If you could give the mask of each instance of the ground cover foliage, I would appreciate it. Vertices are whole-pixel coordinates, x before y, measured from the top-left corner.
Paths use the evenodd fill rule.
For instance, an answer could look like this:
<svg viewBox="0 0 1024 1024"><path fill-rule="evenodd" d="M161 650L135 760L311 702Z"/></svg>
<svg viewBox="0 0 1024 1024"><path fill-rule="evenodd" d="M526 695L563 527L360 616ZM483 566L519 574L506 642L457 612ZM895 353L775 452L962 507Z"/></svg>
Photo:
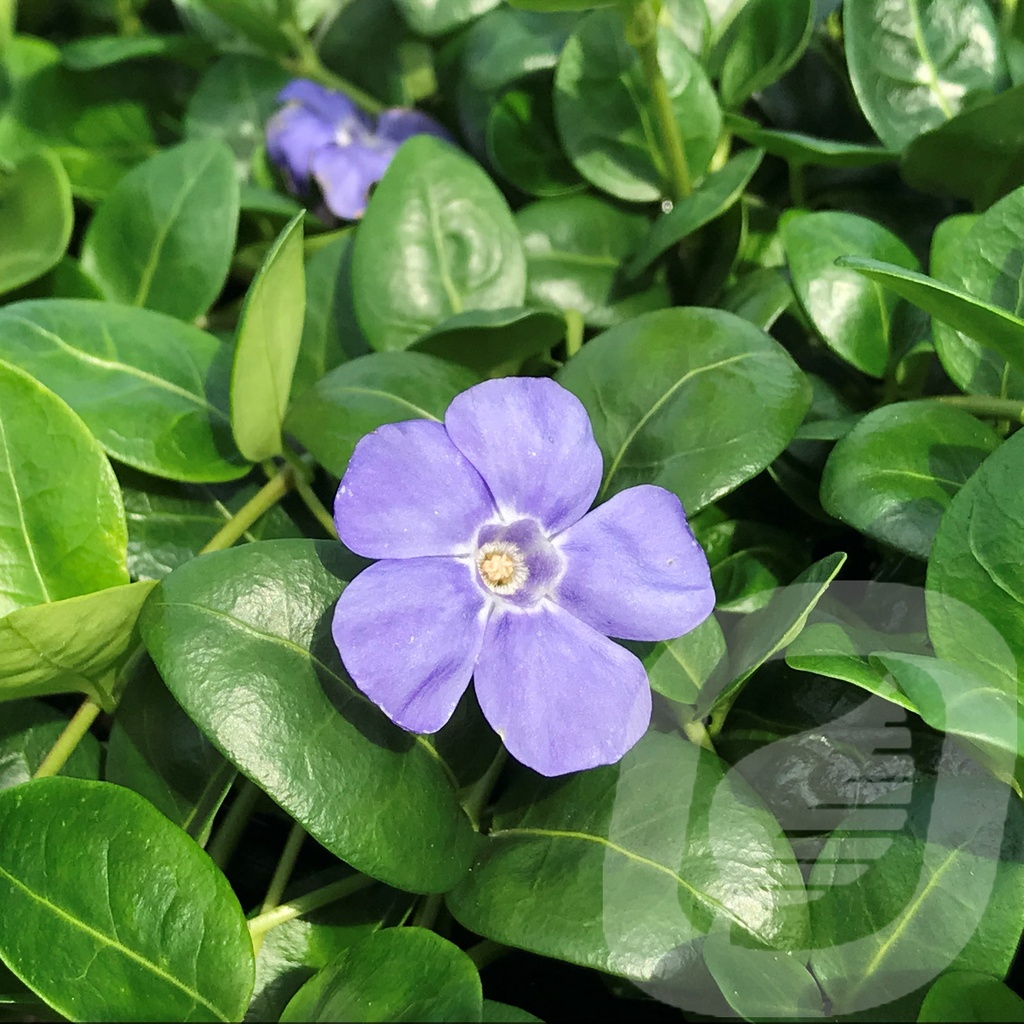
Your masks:
<svg viewBox="0 0 1024 1024"><path fill-rule="evenodd" d="M702 1020L1024 1021L1014 961L1024 920L1020 673L1024 660L1024 7L1011 0L385 0L0 0L0 1018L7 1020L355 1021ZM651 729L618 763L547 779L506 757L469 691L440 733L413 736L390 722L349 680L330 634L338 596L368 563L338 542L330 510L358 440L385 423L442 418L455 395L503 376L551 377L583 402L604 460L598 504L641 484L678 496L711 566L716 612L680 639L625 644L644 664L655 696ZM332 180L295 182L268 157L266 128L296 78L345 92L383 140L384 110L418 107L441 129L408 138L364 188L365 214L351 222L330 213ZM349 138L336 132L331 166L344 169Z"/></svg>

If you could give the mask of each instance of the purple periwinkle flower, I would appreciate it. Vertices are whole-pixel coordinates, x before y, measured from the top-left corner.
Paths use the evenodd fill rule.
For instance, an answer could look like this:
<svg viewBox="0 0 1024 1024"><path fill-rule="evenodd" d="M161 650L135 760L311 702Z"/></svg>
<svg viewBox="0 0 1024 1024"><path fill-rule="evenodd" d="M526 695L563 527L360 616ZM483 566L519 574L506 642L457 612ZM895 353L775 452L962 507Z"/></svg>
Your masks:
<svg viewBox="0 0 1024 1024"><path fill-rule="evenodd" d="M286 105L269 120L266 131L268 157L282 170L291 192L302 197L309 196L311 179L317 183L329 211L339 218L348 220L359 219L364 213L372 186L381 179L401 143L413 135L426 133L451 141L448 133L428 115L413 109L395 108L384 111L375 121L344 94L304 79L295 79L282 89L277 99Z"/></svg>
<svg viewBox="0 0 1024 1024"><path fill-rule="evenodd" d="M346 669L359 688L399 726L416 733L434 733L447 722L473 677L480 709L515 758L544 775L553 776L618 761L648 729L652 700L645 670L636 656L608 638L667 641L693 629L709 615L715 601L706 557L691 533L679 498L663 488L646 484L622 491L588 513L602 480L602 459L585 409L576 397L549 378L506 378L486 381L455 397L443 421L414 420L382 426L359 440L336 496L335 519L341 540L356 553L378 560L347 585L334 612L333 635Z"/></svg>

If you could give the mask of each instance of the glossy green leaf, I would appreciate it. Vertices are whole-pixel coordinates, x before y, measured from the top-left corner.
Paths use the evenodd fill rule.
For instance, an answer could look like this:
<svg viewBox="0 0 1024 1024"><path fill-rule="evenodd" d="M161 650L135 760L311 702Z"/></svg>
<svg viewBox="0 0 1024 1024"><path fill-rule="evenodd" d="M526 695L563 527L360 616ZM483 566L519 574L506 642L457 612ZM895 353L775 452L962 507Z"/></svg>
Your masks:
<svg viewBox="0 0 1024 1024"><path fill-rule="evenodd" d="M157 310L184 320L192 320L206 312L223 287L229 269L238 220L238 186L230 150L217 140L187 142L155 155L125 175L94 214L81 246L83 268L98 281L110 300Z"/></svg>
<svg viewBox="0 0 1024 1024"><path fill-rule="evenodd" d="M337 960L348 948L384 927L398 925L407 918L417 897L378 885L373 885L340 901L275 927L266 934L257 954L253 1000L246 1015L247 1020L278 1021L286 1005L304 983L310 980L316 972ZM318 884L326 884L326 879L318 878Z"/></svg>
<svg viewBox="0 0 1024 1024"><path fill-rule="evenodd" d="M489 159L500 175L526 194L541 197L559 196L582 190L587 187L563 153L556 131L550 93L550 83L546 76L532 79L504 92L491 109L486 126L486 146Z"/></svg>
<svg viewBox="0 0 1024 1024"><path fill-rule="evenodd" d="M326 847L358 870L412 891L442 892L454 884L467 868L475 835L456 798L446 766L427 742L394 726L347 681L330 633L332 610L353 568L336 543L281 540L225 551L189 562L164 579L146 607L142 621L143 636L154 661L176 699L223 752ZM378 824L369 831L363 825L371 818Z"/></svg>
<svg viewBox="0 0 1024 1024"><path fill-rule="evenodd" d="M967 97L979 92L997 90L1003 71L1003 59L994 18L985 0L894 0L888 3L854 3L844 13L844 40L851 81L864 114L885 146L898 152L919 135L953 118L964 106Z"/></svg>
<svg viewBox="0 0 1024 1024"><path fill-rule="evenodd" d="M34 700L24 700L5 706L0 729L0 789L5 789L28 781L68 724L67 717L43 702ZM61 770L63 776L98 780L100 772L101 748L98 740L91 734L86 734L72 752Z"/></svg>
<svg viewBox="0 0 1024 1024"><path fill-rule="evenodd" d="M116 703L110 692L112 670L126 656L133 644L135 626L142 606L154 585L152 581L140 581L50 603L21 608L0 619L0 700L80 690L92 697L109 711Z"/></svg>
<svg viewBox="0 0 1024 1024"><path fill-rule="evenodd" d="M691 967L696 943L717 926L731 927L742 939L776 948L801 947L806 938L806 910L799 871L778 825L744 783L715 756L673 735L650 733L619 763L553 781L523 774L499 800L490 833L468 877L447 896L448 907L464 926L497 941L642 982L656 979L668 987Z"/></svg>
<svg viewBox="0 0 1024 1024"><path fill-rule="evenodd" d="M138 795L110 784L52 777L0 792L0 829L6 838L0 858L0 900L6 920L17 919L20 927L5 929L0 937L0 956L29 986L69 1020L143 1020L154 1015L181 1021L240 1021L253 985L253 952L242 911L226 879L202 850Z"/></svg>
<svg viewBox="0 0 1024 1024"><path fill-rule="evenodd" d="M993 668L1013 681L1024 666L1024 565L1019 555L1019 539L1024 528L1024 491L1019 484L1024 475L1024 433L1017 432L990 455L952 501L938 528L928 568L927 585L928 625L937 655L945 660L978 668L983 674Z"/></svg>
<svg viewBox="0 0 1024 1024"><path fill-rule="evenodd" d="M814 940L810 966L838 1015L872 1008L922 987L948 968L1004 972L1010 965L1020 932L1018 907L1024 892L1024 866L1020 860L1024 837L1024 813L1008 786L982 775L959 777L945 775L932 782L918 781L857 810L828 839L811 872L809 885L822 894L810 904Z"/></svg>
<svg viewBox="0 0 1024 1024"><path fill-rule="evenodd" d="M475 19L497 5L500 0L398 0L397 6L412 29L423 36L431 37L444 35Z"/></svg>
<svg viewBox="0 0 1024 1024"><path fill-rule="evenodd" d="M821 498L825 511L872 537L922 559L927 559L940 519L955 494L1000 442L995 433L968 413L933 401L887 405L866 415L835 447L823 472Z"/></svg>
<svg viewBox="0 0 1024 1024"><path fill-rule="evenodd" d="M722 308L748 321L763 330L768 331L778 319L794 302L793 290L788 276L775 267L760 267L740 277L723 293L720 303Z"/></svg>
<svg viewBox="0 0 1024 1024"><path fill-rule="evenodd" d="M808 165L841 168L851 168L870 167L895 161L900 156L897 152L878 146L819 138L800 132L775 130L763 128L756 122L735 114L728 114L725 119L725 125L734 135L772 155L777 156L797 166Z"/></svg>
<svg viewBox="0 0 1024 1024"><path fill-rule="evenodd" d="M249 177L254 157L262 144L266 122L277 107L276 95L289 80L289 74L275 62L265 57L242 54L228 54L222 57L205 72L189 98L184 121L184 134L187 139L216 139L226 143L234 154L236 171L243 180Z"/></svg>
<svg viewBox="0 0 1024 1024"><path fill-rule="evenodd" d="M439 325L414 344L413 349L465 367L482 377L489 374L501 375L501 370L514 371L525 359L548 351L564 337L566 320L552 313L527 309L508 309L504 310L473 311L457 315Z"/></svg>
<svg viewBox="0 0 1024 1024"><path fill-rule="evenodd" d="M1019 1022L1024 1019L1024 1002L1019 995L998 978L986 973L971 971L951 971L940 976L931 987L924 999L917 1020L929 1024L956 1020L968 1024L975 1022Z"/></svg>
<svg viewBox="0 0 1024 1024"><path fill-rule="evenodd" d="M629 273L634 275L639 273L670 248L725 212L738 200L760 164L763 154L760 150L752 149L737 155L720 170L710 174L692 194L678 201L669 212L662 214L654 223L649 234L628 265Z"/></svg>
<svg viewBox="0 0 1024 1024"><path fill-rule="evenodd" d="M906 181L921 191L958 196L970 200L976 208L983 209L1024 183L1024 83L1018 85L963 111L949 121L913 140L904 153L900 171Z"/></svg>
<svg viewBox="0 0 1024 1024"><path fill-rule="evenodd" d="M69 178L59 160L50 152L43 150L24 158L13 171L6 173L0 168L0 238L4 239L0 253L0 292L6 292L38 277L55 265L66 252L74 219Z"/></svg>
<svg viewBox="0 0 1024 1024"><path fill-rule="evenodd" d="M114 474L101 448L78 417L58 397L27 375L0 361L0 616L22 609L128 583L125 561L126 529L122 501Z"/></svg>
<svg viewBox="0 0 1024 1024"><path fill-rule="evenodd" d="M239 452L253 463L281 454L283 447L281 431L290 395L294 370L302 337L305 306L305 287L302 222L304 213L293 218L274 242L247 293L238 324L230 388L232 429Z"/></svg>
<svg viewBox="0 0 1024 1024"><path fill-rule="evenodd" d="M711 57L711 69L718 74L720 96L725 107L738 108L751 96L777 81L799 58L807 46L812 33L814 6L812 0L749 0L740 9L718 41Z"/></svg>
<svg viewBox="0 0 1024 1024"><path fill-rule="evenodd" d="M259 483L215 485L182 485L122 470L120 474L128 531L128 569L134 579L160 579L179 565L196 556L243 505L257 494ZM262 516L241 538L246 542L299 536L301 532L278 504Z"/></svg>
<svg viewBox="0 0 1024 1024"><path fill-rule="evenodd" d="M528 271L528 300L531 304L562 311L577 310L591 326L607 327L641 313L668 306L671 298L662 280L647 277L630 282L620 266L646 238L650 225L646 216L623 209L596 196L584 195L543 200L525 206L515 214L526 254Z"/></svg>
<svg viewBox="0 0 1024 1024"><path fill-rule="evenodd" d="M591 12L571 35L562 52L555 78L555 114L565 151L581 175L597 187L621 199L646 203L663 197L667 177L652 119L648 112L651 102L637 51L626 42L622 13L614 9ZM684 146L691 177L702 177L716 147L722 118L714 92L701 65L676 34L658 26L658 56Z"/></svg>
<svg viewBox="0 0 1024 1024"><path fill-rule="evenodd" d="M699 626L679 638L647 646L649 650L635 644L630 646L641 659L647 672L652 689L674 701L687 704L696 704L698 693L726 656L725 641L717 619L710 615Z"/></svg>
<svg viewBox="0 0 1024 1024"><path fill-rule="evenodd" d="M789 213L782 219L780 232L792 276L794 290L808 316L831 349L861 371L880 378L884 373L893 347L900 342L899 299L872 281L864 279L853 270L835 266L836 257L869 257L912 270L918 270L917 260L902 241L884 227L858 215L835 211Z"/></svg>
<svg viewBox="0 0 1024 1024"><path fill-rule="evenodd" d="M454 395L479 382L479 378L468 370L419 352L373 353L341 365L323 378L291 407L284 426L327 470L339 478L343 475L354 447L361 437L385 423L424 418L441 420Z"/></svg>
<svg viewBox="0 0 1024 1024"><path fill-rule="evenodd" d="M1011 366L1024 373L1024 320L990 303L919 273L873 259L856 256L841 257L837 265L850 268L878 282L943 322L967 334L1004 357Z"/></svg>
<svg viewBox="0 0 1024 1024"><path fill-rule="evenodd" d="M281 1022L324 1021L447 1022L480 1021L482 1008L481 978L469 957L446 939L427 929L406 927L381 930L355 944L303 986L286 1007L281 1017Z"/></svg>
<svg viewBox="0 0 1024 1024"><path fill-rule="evenodd" d="M0 358L24 368L68 403L113 458L157 476L186 481L224 481L244 475L249 469L235 449L226 411L231 351L209 334L173 318L151 311L92 301L71 299L26 301L0 309Z"/></svg>
<svg viewBox="0 0 1024 1024"><path fill-rule="evenodd" d="M515 224L504 198L480 167L459 151L431 136L419 135L404 143L377 187L355 237L352 277L358 320L373 348L385 350L406 348L421 335L450 316L473 309L492 309L521 305L525 295L525 261Z"/></svg>
<svg viewBox="0 0 1024 1024"><path fill-rule="evenodd" d="M558 380L581 399L589 413L606 465L600 496L602 500L635 484L654 483L676 492L690 516L756 474L783 449L797 429L810 401L810 386L786 352L767 335L732 314L710 309L690 308L652 312L615 327L589 342L558 374Z"/></svg>

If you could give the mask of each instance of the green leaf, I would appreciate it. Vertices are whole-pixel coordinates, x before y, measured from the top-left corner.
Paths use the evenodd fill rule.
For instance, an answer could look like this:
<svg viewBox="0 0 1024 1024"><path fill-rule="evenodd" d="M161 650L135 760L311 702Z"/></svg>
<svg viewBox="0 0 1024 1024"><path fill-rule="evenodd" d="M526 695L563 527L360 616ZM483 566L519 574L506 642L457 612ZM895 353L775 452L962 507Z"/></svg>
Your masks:
<svg viewBox="0 0 1024 1024"><path fill-rule="evenodd" d="M968 1024L975 1022L1019 1022L1024 1019L1024 1000L1001 980L988 974L975 971L952 971L944 974L937 979L924 998L917 1020L929 1024L955 1020Z"/></svg>
<svg viewBox="0 0 1024 1024"><path fill-rule="evenodd" d="M917 136L953 118L976 93L996 91L1003 74L1003 59L995 20L985 0L897 0L884 4L862 3L850 5L843 22L846 56L852 83L863 112L886 148L901 151Z"/></svg>
<svg viewBox="0 0 1024 1024"><path fill-rule="evenodd" d="M1015 683L1024 664L1024 564L1020 558L1019 541L1024 529L1024 492L1019 484L1024 475L1024 433L1018 433L1002 443L958 492L942 520L934 542L927 577L928 626L938 657L986 673L994 669Z"/></svg>
<svg viewBox="0 0 1024 1024"><path fill-rule="evenodd" d="M323 1021L452 1022L481 1020L482 998L480 978L470 958L451 942L422 927L387 928L358 942L306 983L288 1004L280 1018L282 1022Z"/></svg>
<svg viewBox="0 0 1024 1024"><path fill-rule="evenodd" d="M482 1010L481 1021L487 1024L544 1024L540 1019L520 1008L492 1000L484 999Z"/></svg>
<svg viewBox="0 0 1024 1024"><path fill-rule="evenodd" d="M1024 320L990 303L919 273L888 263L856 256L839 258L836 265L853 269L888 288L941 321L971 336L1004 357L1011 366L1024 373Z"/></svg>
<svg viewBox="0 0 1024 1024"><path fill-rule="evenodd" d="M767 129L744 117L730 113L725 116L725 127L735 135L752 145L797 166L809 165L847 169L870 167L894 161L900 156L897 152L877 146L819 138L800 132Z"/></svg>
<svg viewBox="0 0 1024 1024"><path fill-rule="evenodd" d="M195 482L231 480L244 475L249 468L234 448L226 406L231 351L210 335L178 320L152 311L85 300L56 299L20 302L0 309L0 357L25 369L65 400L79 415L111 457L156 476Z"/></svg>
<svg viewBox="0 0 1024 1024"><path fill-rule="evenodd" d="M555 114L565 151L581 175L597 187L621 199L647 203L663 197L666 175L650 113L651 102L637 51L626 42L623 15L617 10L599 10L584 17L562 50L555 78ZM722 116L715 95L702 67L676 34L658 25L658 59L666 81L673 113L680 130L691 177L702 177L716 148Z"/></svg>
<svg viewBox="0 0 1024 1024"><path fill-rule="evenodd" d="M884 374L891 352L900 340L899 300L880 286L850 270L835 265L836 257L869 257L912 270L918 270L917 260L907 246L892 233L875 222L851 213L828 211L810 213L793 211L782 217L780 233L792 276L794 291L811 321L831 349L862 372L879 378Z"/></svg>
<svg viewBox="0 0 1024 1024"><path fill-rule="evenodd" d="M265 124L277 107L276 95L291 78L276 62L265 57L242 54L228 54L222 57L205 72L189 98L184 121L184 134L187 139L206 140L216 139L226 143L234 154L237 176L243 181L249 178L254 158L263 143Z"/></svg>
<svg viewBox="0 0 1024 1024"><path fill-rule="evenodd" d="M253 985L253 952L242 911L226 879L202 850L135 793L108 784L65 778L47 778L0 792L0 828L6 840L0 858L0 901L6 919L20 922L0 935L0 955L24 982L69 1020L143 1020L155 1013L177 1021L240 1021ZM67 983L73 969L76 982Z"/></svg>
<svg viewBox="0 0 1024 1024"><path fill-rule="evenodd" d="M695 704L699 691L726 657L725 639L715 616L709 616L699 626L679 638L651 645L649 650L637 649L640 645L629 645L642 660L652 689L674 701L686 704Z"/></svg>
<svg viewBox="0 0 1024 1024"><path fill-rule="evenodd" d="M24 158L13 172L5 173L0 167L0 236L3 240L3 247L0 251L0 292L9 291L42 275L57 263L66 252L74 220L69 179L61 163L51 152L43 150Z"/></svg>
<svg viewBox="0 0 1024 1024"><path fill-rule="evenodd" d="M719 91L723 104L730 108L738 108L751 96L775 82L795 64L806 48L812 34L814 6L811 0L749 0L739 10L717 42L711 58L711 71L720 78Z"/></svg>
<svg viewBox="0 0 1024 1024"><path fill-rule="evenodd" d="M794 298L793 290L788 276L775 267L760 267L738 278L732 286L725 291L720 300L721 308L738 316L767 332L781 315L792 305Z"/></svg>
<svg viewBox="0 0 1024 1024"><path fill-rule="evenodd" d="M806 910L799 871L779 826L741 779L712 754L673 735L649 733L617 764L550 781L524 772L498 801L492 828L469 875L447 896L448 907L463 926L497 941L642 982L656 980L669 986L692 957L692 946L719 925L733 928L742 940L781 949L802 946L806 938Z"/></svg>
<svg viewBox="0 0 1024 1024"><path fill-rule="evenodd" d="M164 579L146 607L142 620L143 638L164 680L183 708L224 753L328 849L360 871L411 891L443 892L456 882L467 868L475 835L455 796L447 768L427 742L394 726L347 681L329 629L334 605L353 569L337 543L281 540L220 552L189 562Z"/></svg>
<svg viewBox="0 0 1024 1024"><path fill-rule="evenodd" d="M0 701L23 697L74 691L86 693L109 711L117 704L110 691L112 671L133 646L135 625L143 604L154 586L153 581L140 581L50 603L19 609L0 619Z"/></svg>
<svg viewBox="0 0 1024 1024"><path fill-rule="evenodd" d="M195 44L194 39L183 33L160 35L97 35L75 39L62 48L61 54L63 65L78 71L85 71L108 67L125 61L157 57L184 60L194 53Z"/></svg>
<svg viewBox="0 0 1024 1024"><path fill-rule="evenodd" d="M418 34L428 37L442 36L474 20L497 5L501 0L397 0L397 6L410 27Z"/></svg>
<svg viewBox="0 0 1024 1024"><path fill-rule="evenodd" d="M228 26L270 54L285 57L292 55L294 42L285 28L284 19L279 17L279 9L274 0L199 0L200 4Z"/></svg>
<svg viewBox="0 0 1024 1024"><path fill-rule="evenodd" d="M856 810L828 839L811 872L809 886L822 894L810 903L813 936L811 967L837 1015L873 1008L922 987L947 968L1004 972L1010 965L1020 932L1018 907L1024 894L1024 871L1018 853L1024 840L1024 814L1008 786L976 773L966 777L940 776L936 781L921 780Z"/></svg>
<svg viewBox="0 0 1024 1024"><path fill-rule="evenodd" d="M375 191L357 232L353 255L352 280L359 323L373 348L380 350L403 349L448 317L468 310L500 308L521 305L525 296L525 260L516 227L504 198L481 168L461 152L429 135L418 135L404 142Z"/></svg>
<svg viewBox="0 0 1024 1024"><path fill-rule="evenodd" d="M926 561L936 530L954 495L1000 442L993 431L966 412L932 401L891 404L869 413L836 445L826 464L822 479L821 500L825 511L873 538Z"/></svg>
<svg viewBox="0 0 1024 1024"><path fill-rule="evenodd" d="M286 429L333 475L341 478L358 439L383 424L421 418L441 420L454 395L479 382L479 378L468 370L419 352L372 353L341 365L321 379L313 388L292 405L285 422Z"/></svg>
<svg viewBox="0 0 1024 1024"><path fill-rule="evenodd" d="M55 395L26 374L0 362L0 616L29 607L128 583L125 558L126 532L123 504L114 474L99 445L78 417Z"/></svg>
<svg viewBox="0 0 1024 1024"><path fill-rule="evenodd" d="M810 402L810 386L788 354L772 338L732 314L710 309L676 308L642 315L593 339L558 373L558 381L576 394L587 408L605 460L605 474L600 495L604 499L635 484L654 483L676 492L690 516L753 476L777 456L794 434Z"/></svg>
<svg viewBox="0 0 1024 1024"><path fill-rule="evenodd" d="M239 452L253 463L281 454L283 448L281 431L290 395L294 370L302 337L305 306L305 286L302 224L304 213L299 213L291 220L274 242L247 293L238 324L230 388L232 429Z"/></svg>
<svg viewBox="0 0 1024 1024"><path fill-rule="evenodd" d="M122 178L96 211L82 243L82 267L100 284L109 300L155 309L188 322L205 313L223 287L230 265L238 221L238 186L230 150L217 140L186 142L149 158Z"/></svg>
<svg viewBox="0 0 1024 1024"><path fill-rule="evenodd" d="M722 214L738 201L760 163L764 153L752 148L733 158L720 170L710 174L691 195L678 201L670 211L661 215L654 223L648 236L629 263L628 272L632 275L639 274L667 250Z"/></svg>
<svg viewBox="0 0 1024 1024"><path fill-rule="evenodd" d="M422 352L465 367L480 376L501 375L501 369L514 371L528 358L548 351L562 339L566 330L564 318L551 313L523 308L485 311L472 311L452 317L420 338L412 347L414 351Z"/></svg>
<svg viewBox="0 0 1024 1024"><path fill-rule="evenodd" d="M531 202L515 215L526 254L528 273L528 301L533 305L564 311L577 310L591 326L607 327L643 312L668 306L671 298L662 280L649 277L629 282L621 266L648 234L650 226L647 216L625 210L591 194Z"/></svg>
<svg viewBox="0 0 1024 1024"><path fill-rule="evenodd" d="M29 781L68 724L68 718L42 701L23 700L5 707L0 730L0 789L5 789ZM73 750L61 770L61 775L80 778L98 779L100 772L101 749L99 741L88 732Z"/></svg>
<svg viewBox="0 0 1024 1024"><path fill-rule="evenodd" d="M901 169L904 179L913 187L923 191L956 196L970 200L977 209L985 209L1001 197L1024 183L1024 84L1020 84L961 112L951 120L913 140L904 152Z"/></svg>

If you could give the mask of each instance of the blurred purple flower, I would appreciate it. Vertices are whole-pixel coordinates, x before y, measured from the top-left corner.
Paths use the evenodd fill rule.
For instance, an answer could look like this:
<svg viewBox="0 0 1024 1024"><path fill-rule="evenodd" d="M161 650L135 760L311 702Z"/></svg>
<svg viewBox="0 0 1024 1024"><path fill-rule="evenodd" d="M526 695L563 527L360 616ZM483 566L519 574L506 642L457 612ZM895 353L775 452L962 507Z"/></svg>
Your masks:
<svg viewBox="0 0 1024 1024"><path fill-rule="evenodd" d="M365 211L371 187L380 180L401 143L413 135L426 133L451 141L447 132L429 116L414 109L395 108L384 111L375 121L345 95L304 79L295 79L282 89L277 98L286 105L269 120L266 131L268 157L282 171L292 192L303 197L309 194L310 179L315 180L331 213L343 220L359 219Z"/></svg>
<svg viewBox="0 0 1024 1024"><path fill-rule="evenodd" d="M623 491L588 513L602 479L602 458L584 408L577 398L549 378L506 378L483 382L454 398L442 422L415 420L381 426L358 442L336 497L335 518L341 540L355 553L378 560L347 585L334 612L333 635L346 668L358 687L399 726L419 734L437 731L448 721L472 677L482 712L517 760L550 777L617 761L645 733L652 709L645 668L633 654L606 637L664 641L693 629L710 614L715 600L706 557L691 533L679 498L661 487L642 485Z"/></svg>

